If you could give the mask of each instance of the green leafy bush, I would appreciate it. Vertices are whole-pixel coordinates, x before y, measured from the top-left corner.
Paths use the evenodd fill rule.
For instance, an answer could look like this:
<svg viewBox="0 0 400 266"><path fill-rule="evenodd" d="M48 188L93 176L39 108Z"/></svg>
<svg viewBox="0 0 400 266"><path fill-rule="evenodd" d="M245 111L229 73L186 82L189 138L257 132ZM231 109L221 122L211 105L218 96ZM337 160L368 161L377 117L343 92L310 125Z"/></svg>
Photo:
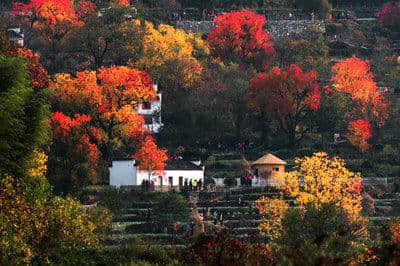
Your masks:
<svg viewBox="0 0 400 266"><path fill-rule="evenodd" d="M362 222L350 222L345 212L341 209L333 204L323 204L319 209L311 205L307 206L305 211L289 208L284 215L282 219L283 235L276 241L284 253L292 255L286 257L289 261L307 265L313 265L318 261L324 265L343 264L347 264L353 260L357 259L363 243L366 241L364 232L365 226Z"/></svg>
<svg viewBox="0 0 400 266"><path fill-rule="evenodd" d="M153 215L157 224L159 229L162 229L163 227L170 228L173 223L178 222L186 222L189 218L189 210L187 209L186 202L184 198L181 194L173 192L166 193L161 193L157 195L156 200L157 204L153 207Z"/></svg>

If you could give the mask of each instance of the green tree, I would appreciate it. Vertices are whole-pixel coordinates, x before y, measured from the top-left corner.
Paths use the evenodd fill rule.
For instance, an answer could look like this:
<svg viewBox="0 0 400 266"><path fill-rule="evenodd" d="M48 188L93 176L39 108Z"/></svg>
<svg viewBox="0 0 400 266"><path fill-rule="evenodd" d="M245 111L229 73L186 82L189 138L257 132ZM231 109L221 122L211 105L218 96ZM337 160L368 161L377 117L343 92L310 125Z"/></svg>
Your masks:
<svg viewBox="0 0 400 266"><path fill-rule="evenodd" d="M0 54L0 169L5 172L17 176L21 176L25 174L28 162L32 155L34 150L45 144L48 139L48 128L46 119L49 113L48 106L46 103L44 91L35 91L28 87L27 75L27 71L24 59L20 58L8 57Z"/></svg>
<svg viewBox="0 0 400 266"><path fill-rule="evenodd" d="M282 228L283 232L280 238L276 241L284 251L283 253L292 254L296 251L300 256L291 257L289 254L288 259L294 262L306 265L314 265L318 261L323 264L346 264L357 258L361 250L360 248L366 239L363 234L364 228L363 224L351 221L344 210L330 203L324 203L318 208L309 203L304 210L291 208L286 211L282 219Z"/></svg>

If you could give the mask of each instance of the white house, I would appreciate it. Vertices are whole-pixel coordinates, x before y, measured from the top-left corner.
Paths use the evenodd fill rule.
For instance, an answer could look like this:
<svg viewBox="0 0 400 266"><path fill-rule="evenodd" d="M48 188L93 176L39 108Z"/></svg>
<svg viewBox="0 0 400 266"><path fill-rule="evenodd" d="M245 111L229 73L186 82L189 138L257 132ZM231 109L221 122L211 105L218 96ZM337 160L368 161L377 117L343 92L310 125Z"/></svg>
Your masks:
<svg viewBox="0 0 400 266"><path fill-rule="evenodd" d="M153 133L158 133L163 125L161 121L161 114L162 94L158 91L158 87L155 83L154 88L157 93L157 99L151 102L144 102L140 104L139 105L136 109L138 113L139 114L143 116L145 120L145 128L152 132Z"/></svg>
<svg viewBox="0 0 400 266"><path fill-rule="evenodd" d="M156 187L179 187L184 185L185 181L195 180L199 181L200 179L204 184L204 167L197 165L193 162L182 160L170 160L166 162L165 169L161 172L155 171L150 174L150 181L153 181ZM112 162L112 166L109 169L110 175L109 182L110 186L120 187L121 186L140 186L143 181L149 180L149 171L141 170L135 165L135 160L117 160Z"/></svg>
<svg viewBox="0 0 400 266"><path fill-rule="evenodd" d="M9 41L13 42L19 46L22 47L24 46L24 35L22 32L21 28L11 28L7 30L7 33Z"/></svg>

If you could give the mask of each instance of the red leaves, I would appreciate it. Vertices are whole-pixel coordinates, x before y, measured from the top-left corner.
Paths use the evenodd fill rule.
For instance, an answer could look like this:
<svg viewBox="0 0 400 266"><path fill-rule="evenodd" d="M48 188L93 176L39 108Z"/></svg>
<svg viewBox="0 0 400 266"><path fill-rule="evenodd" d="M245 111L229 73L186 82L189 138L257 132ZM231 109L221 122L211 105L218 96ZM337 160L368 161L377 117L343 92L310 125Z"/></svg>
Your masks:
<svg viewBox="0 0 400 266"><path fill-rule="evenodd" d="M320 99L321 95L319 86L317 82L317 75L315 71L304 73L300 66L293 64L286 69L281 69L278 67L273 67L269 73L260 73L253 78L250 82L248 90L249 90L248 103L250 107L259 110L265 115L271 115L278 123L281 131L285 133L288 137L289 143L291 146L295 145L301 136L309 129L304 122L312 112L318 110L320 105Z"/></svg>
<svg viewBox="0 0 400 266"><path fill-rule="evenodd" d="M383 5L379 11L375 14L378 18L378 19L384 26L389 27L397 28L400 27L400 1L396 4L391 1L389 1Z"/></svg>
<svg viewBox="0 0 400 266"><path fill-rule="evenodd" d="M74 118L69 118L71 117L67 116L61 112L56 112L52 114L51 121L51 128L53 129L53 133L63 142L66 144L67 143L72 140L70 135L76 129L81 127L91 121L91 115L86 115L76 114L75 113Z"/></svg>
<svg viewBox="0 0 400 266"><path fill-rule="evenodd" d="M130 0L116 0L117 4L119 4L121 6L126 7L130 5Z"/></svg>
<svg viewBox="0 0 400 266"><path fill-rule="evenodd" d="M348 138L351 143L356 146L362 151L366 151L369 147L368 140L371 136L371 127L370 123L374 122L374 126L379 128L383 126L389 117L388 110L388 104L385 98L380 93L373 78L373 74L370 70L369 63L356 57L352 57L341 61L332 67L332 71L334 74L331 80L333 83L333 91L341 93L345 93L349 95L353 101L353 107L350 113L351 117L360 117L364 118L356 121L349 122L348 131L349 129Z"/></svg>
<svg viewBox="0 0 400 266"><path fill-rule="evenodd" d="M75 114L73 118L67 116L61 112L56 112L52 114L50 125L57 140L67 146L68 153L67 156L85 156L89 162L94 165L98 164L99 155L99 151L96 143L101 140L101 135L98 130L90 126L90 123L92 119L90 115Z"/></svg>
<svg viewBox="0 0 400 266"><path fill-rule="evenodd" d="M317 80L316 72L312 71L305 74L299 66L294 64L284 71L278 67L273 67L269 73L261 73L252 79L249 86L249 90L250 94L249 98L249 102L252 107L264 109L267 112L275 112L281 115L292 114L306 109L310 109L314 111L319 108L320 100L320 89Z"/></svg>
<svg viewBox="0 0 400 266"><path fill-rule="evenodd" d="M30 85L33 89L38 90L48 88L49 83L50 79L47 70L40 64L39 59L40 61L40 56L36 53L29 49L25 48L12 48L5 52L10 56L21 57L26 59L28 71Z"/></svg>
<svg viewBox="0 0 400 266"><path fill-rule="evenodd" d="M18 48L16 53L20 56L25 57L27 60L27 65L29 73L29 77L30 85L33 89L43 89L48 87L50 79L47 70L39 63L39 59L40 59L39 55L34 53L30 50L25 48Z"/></svg>
<svg viewBox="0 0 400 266"><path fill-rule="evenodd" d="M349 122L348 127L348 133L347 137L351 144L359 148L362 152L366 151L369 147L368 141L371 137L372 136L370 124L366 121L361 119L358 120Z"/></svg>
<svg viewBox="0 0 400 266"><path fill-rule="evenodd" d="M80 20L82 21L87 17L91 15L96 13L97 10L95 4L90 1L80 1L77 6L76 12L79 19Z"/></svg>
<svg viewBox="0 0 400 266"><path fill-rule="evenodd" d="M360 101L365 104L368 101L370 94L376 92L376 85L373 79L373 75L370 71L368 62L355 57L353 57L341 61L332 67L332 71L335 75L330 79L334 84L334 88L338 91L348 93L353 100Z"/></svg>
<svg viewBox="0 0 400 266"><path fill-rule="evenodd" d="M61 112L54 113L51 122L55 141L54 150L61 156L65 156L64 150L67 146L69 163L79 165L88 171L91 175L95 175L99 159L105 162L109 162L114 159L115 154L133 153L133 147L144 142L137 155L146 167L155 167L155 170L162 170L166 156L165 151L157 148L150 136L143 140L146 133L143 128L144 118L136 112L134 107L143 101L155 98L156 94L153 87L153 83L149 75L145 72L120 66L107 68L103 67L96 72L92 71L77 72L75 77L68 74L57 74L51 84L52 93L50 97L54 107L66 113L71 113L71 108L75 112L82 112L90 115L75 114L73 118L68 116ZM98 144L101 148L101 154Z"/></svg>
<svg viewBox="0 0 400 266"><path fill-rule="evenodd" d="M235 61L235 57L238 57L243 60L258 60L264 67L267 63L266 58L274 56L275 52L271 40L271 36L263 30L265 19L263 16L259 15L252 11L248 10L243 10L239 11L234 11L218 16L215 20L216 25L212 30L208 37L208 41L213 54L225 61Z"/></svg>
<svg viewBox="0 0 400 266"><path fill-rule="evenodd" d="M107 68L103 67L98 70L97 76L101 83L102 91L105 100L114 106L120 104L122 99L124 104L136 104L143 100L150 100L155 98L156 94L153 87L153 83L151 77L146 72L122 66L116 66Z"/></svg>
<svg viewBox="0 0 400 266"><path fill-rule="evenodd" d="M151 136L147 136L139 151L132 156L135 160L139 161L139 167L141 170L154 171L163 171L165 166L165 162L168 158L166 150L158 149Z"/></svg>
<svg viewBox="0 0 400 266"><path fill-rule="evenodd" d="M18 2L14 3L13 6L12 13L18 15L25 15L30 12L40 20L46 24L55 26L57 23L64 22L68 22L73 24L77 24L77 15L74 9L73 4L71 0L31 0L26 4Z"/></svg>

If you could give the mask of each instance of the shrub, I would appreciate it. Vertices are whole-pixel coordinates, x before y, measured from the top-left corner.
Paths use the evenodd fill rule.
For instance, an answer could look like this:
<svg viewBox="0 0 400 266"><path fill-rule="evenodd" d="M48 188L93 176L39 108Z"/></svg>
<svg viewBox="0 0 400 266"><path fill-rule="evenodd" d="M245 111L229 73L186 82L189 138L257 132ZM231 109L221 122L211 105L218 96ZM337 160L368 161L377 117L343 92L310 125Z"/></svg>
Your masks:
<svg viewBox="0 0 400 266"><path fill-rule="evenodd" d="M157 203L153 209L153 213L155 220L158 225L159 229L162 229L163 227L170 228L173 223L178 222L184 222L188 220L190 214L187 208L185 199L182 195L174 192L170 192L166 193L161 193L157 195L156 199Z"/></svg>
<svg viewBox="0 0 400 266"><path fill-rule="evenodd" d="M65 198L55 197L50 203L46 213L48 220L48 225L46 229L45 244L47 252L51 255L62 253L66 250L75 250L91 248L95 248L99 246L99 239L95 233L96 225L90 220L86 211L82 210L79 202L70 197Z"/></svg>
<svg viewBox="0 0 400 266"><path fill-rule="evenodd" d="M100 234L104 236L107 232L112 221L112 215L109 210L103 207L91 207L86 210L89 219L95 226L96 227L95 232Z"/></svg>
<svg viewBox="0 0 400 266"><path fill-rule="evenodd" d="M182 255L188 265L272 265L272 259L271 254L266 245L251 244L252 240L244 237L237 237L227 230L224 230L213 234L206 234L200 235L196 242Z"/></svg>
<svg viewBox="0 0 400 266"><path fill-rule="evenodd" d="M121 189L119 189L111 187L107 187L101 194L100 196L100 200L99 205L104 207L111 211L112 212L114 216L118 216L121 214L121 210L123 209L126 196L126 193Z"/></svg>
<svg viewBox="0 0 400 266"><path fill-rule="evenodd" d="M327 265L340 264L347 264L352 261L356 260L360 252L360 248L365 239L363 235L364 225L356 222L351 222L346 213L343 209L334 205L335 204L323 204L319 209L309 203L304 212L300 209L288 209L285 213L282 220L282 226L283 234L276 242L289 254L299 254L295 256L289 255L286 257L293 263L299 263L302 265L315 265L315 263Z"/></svg>

